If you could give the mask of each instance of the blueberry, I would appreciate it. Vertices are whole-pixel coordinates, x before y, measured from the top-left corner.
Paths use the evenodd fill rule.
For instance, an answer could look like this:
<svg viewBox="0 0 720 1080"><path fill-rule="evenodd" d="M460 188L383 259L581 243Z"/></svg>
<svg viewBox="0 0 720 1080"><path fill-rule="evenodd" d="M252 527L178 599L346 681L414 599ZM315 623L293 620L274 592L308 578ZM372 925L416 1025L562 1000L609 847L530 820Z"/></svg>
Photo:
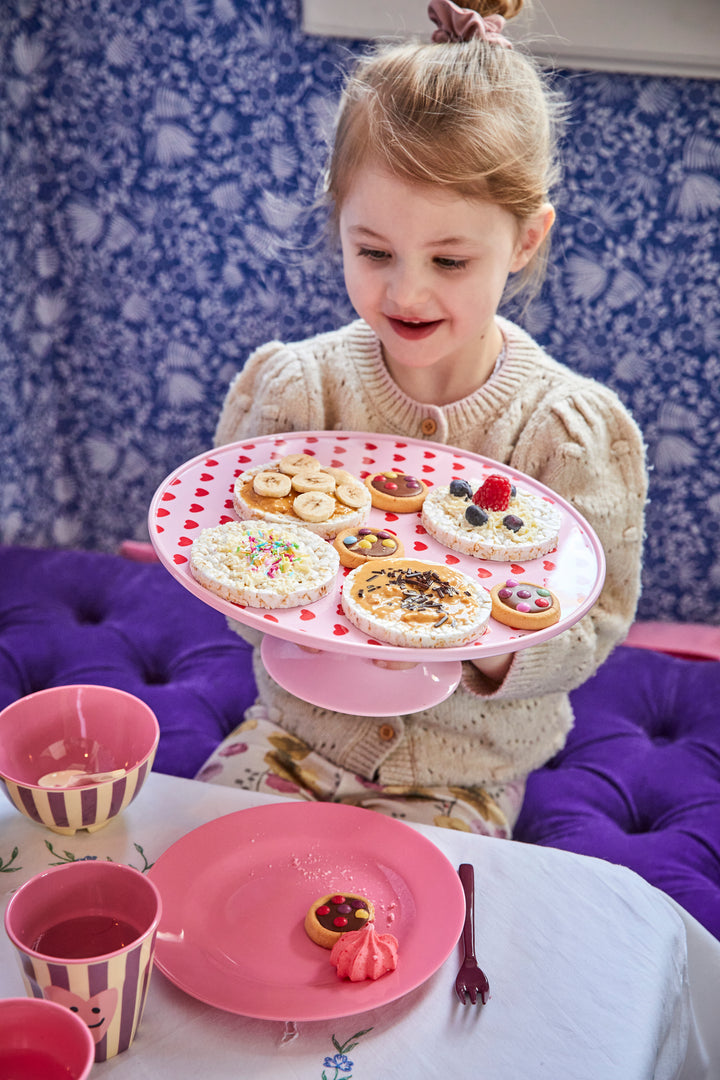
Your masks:
<svg viewBox="0 0 720 1080"><path fill-rule="evenodd" d="M473 493L470 484L465 480L456 478L451 481L449 487L450 494L456 497L471 498Z"/></svg>
<svg viewBox="0 0 720 1080"><path fill-rule="evenodd" d="M510 514L503 517L503 524L506 528L515 533L523 526L523 520L515 515Z"/></svg>
<svg viewBox="0 0 720 1080"><path fill-rule="evenodd" d="M488 515L482 508L474 504L470 504L465 511L465 517L469 524L475 527L484 525L488 520Z"/></svg>

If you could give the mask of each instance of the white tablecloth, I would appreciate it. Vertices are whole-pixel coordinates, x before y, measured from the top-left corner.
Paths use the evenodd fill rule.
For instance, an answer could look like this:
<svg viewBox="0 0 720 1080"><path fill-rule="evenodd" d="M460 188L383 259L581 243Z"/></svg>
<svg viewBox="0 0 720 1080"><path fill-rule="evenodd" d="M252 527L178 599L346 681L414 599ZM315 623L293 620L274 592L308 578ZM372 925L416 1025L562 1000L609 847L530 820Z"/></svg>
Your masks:
<svg viewBox="0 0 720 1080"><path fill-rule="evenodd" d="M680 908L629 870L597 860L558 851L416 825L453 863L472 862L476 871L477 953L492 987L487 1006L461 1006L452 991L461 954L455 952L423 986L383 1008L342 1019L288 1024L250 1019L204 1005L175 987L158 971L154 971L141 1030L130 1050L93 1070L99 1075L136 1080L216 1078L363 1080L481 1076L498 1080L672 1080L702 1080L720 1076L720 1041L717 1006L720 999L720 944ZM232 789L152 774L140 795L122 816L97 833L62 837L24 819L4 799L0 806L0 884L3 909L12 891L37 871L64 859L91 856L127 862L143 870L180 836L217 816L275 800ZM13 951L3 932L0 942L0 997L21 996L25 993Z"/></svg>

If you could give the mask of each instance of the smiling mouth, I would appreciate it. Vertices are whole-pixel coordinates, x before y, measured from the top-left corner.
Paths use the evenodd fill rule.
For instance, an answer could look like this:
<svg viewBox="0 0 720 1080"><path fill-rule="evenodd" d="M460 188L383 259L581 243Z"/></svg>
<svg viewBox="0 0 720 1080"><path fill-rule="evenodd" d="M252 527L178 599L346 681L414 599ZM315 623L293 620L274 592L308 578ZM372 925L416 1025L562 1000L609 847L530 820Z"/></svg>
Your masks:
<svg viewBox="0 0 720 1080"><path fill-rule="evenodd" d="M413 320L406 320L391 316L387 316L389 322L395 332L401 337L407 340L420 340L432 334L437 327L441 324L442 320L431 320L427 321Z"/></svg>

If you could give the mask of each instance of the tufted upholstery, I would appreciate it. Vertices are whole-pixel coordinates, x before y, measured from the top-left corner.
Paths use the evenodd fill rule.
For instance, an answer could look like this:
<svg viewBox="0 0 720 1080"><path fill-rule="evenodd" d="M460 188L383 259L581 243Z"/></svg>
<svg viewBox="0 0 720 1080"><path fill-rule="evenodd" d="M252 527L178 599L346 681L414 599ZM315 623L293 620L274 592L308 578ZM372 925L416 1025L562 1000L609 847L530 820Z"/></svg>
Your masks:
<svg viewBox="0 0 720 1080"><path fill-rule="evenodd" d="M621 646L589 682L572 694L577 721L564 750L529 778L525 802L516 829L516 840L558 847L626 865L671 895L720 939L720 662L673 657L655 650ZM238 722L254 695L248 648L226 626L223 617L183 589L161 566L95 552L0 548L3 569L0 581L0 708L23 695L48 686L75 682L104 683L130 691L149 703L162 727L155 770L191 778L217 744Z"/></svg>

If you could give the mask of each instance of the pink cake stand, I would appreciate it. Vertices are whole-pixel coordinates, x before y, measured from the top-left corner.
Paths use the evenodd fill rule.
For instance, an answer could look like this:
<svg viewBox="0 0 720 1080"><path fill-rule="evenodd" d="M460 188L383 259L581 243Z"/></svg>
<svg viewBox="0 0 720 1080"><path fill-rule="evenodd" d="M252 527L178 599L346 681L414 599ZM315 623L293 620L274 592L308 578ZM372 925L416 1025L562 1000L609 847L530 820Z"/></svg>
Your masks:
<svg viewBox="0 0 720 1080"><path fill-rule="evenodd" d="M263 633L262 659L270 675L292 694L314 704L351 714L378 715L415 712L444 700L459 684L462 660L516 651L548 640L565 631L588 612L599 595L605 576L605 556L595 532L570 504L536 480L493 460L440 444L383 434L348 432L295 432L255 438L217 448L194 458L177 468L158 486L149 509L149 534L159 560L186 589L226 616ZM394 514L372 509L367 524L395 532L403 542L406 556L455 567L489 588L511 576L551 589L559 599L562 617L556 625L535 631L516 631L491 619L482 638L469 645L444 649L399 648L372 640L346 620L339 601L345 572L341 568L335 590L306 608L272 609L241 607L220 598L196 582L190 571L189 550L202 529L237 519L231 499L236 476L250 467L277 460L292 452L310 454L321 464L344 468L362 479L374 472L396 469L423 479L428 486L447 484L456 476L479 484L490 472L500 472L526 490L555 504L562 517L558 548L544 557L519 564L479 560L445 548L424 531L420 514ZM375 660L412 663L412 667L398 671L378 666Z"/></svg>

